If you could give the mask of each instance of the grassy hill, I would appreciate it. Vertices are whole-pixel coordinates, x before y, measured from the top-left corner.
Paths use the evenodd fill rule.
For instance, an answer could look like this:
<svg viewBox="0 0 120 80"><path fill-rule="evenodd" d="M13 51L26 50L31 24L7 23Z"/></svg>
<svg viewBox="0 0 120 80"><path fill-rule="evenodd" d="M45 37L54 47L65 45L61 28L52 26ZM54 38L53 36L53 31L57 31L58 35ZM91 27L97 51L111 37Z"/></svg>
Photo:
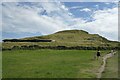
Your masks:
<svg viewBox="0 0 120 80"><path fill-rule="evenodd" d="M29 45L33 45L48 46L69 46L67 47L72 46L88 46L88 47L92 46L96 47L100 46L105 47L114 47L118 46L118 42L114 41L110 41L103 37L97 34L89 34L88 32L81 30L67 30L63 31L60 31L53 34L42 36L29 37L25 38L21 38L20 40L29 40L38 39L36 40L43 39L51 39L56 41L50 42L7 42L3 43L3 48L8 48L14 46L18 46Z"/></svg>

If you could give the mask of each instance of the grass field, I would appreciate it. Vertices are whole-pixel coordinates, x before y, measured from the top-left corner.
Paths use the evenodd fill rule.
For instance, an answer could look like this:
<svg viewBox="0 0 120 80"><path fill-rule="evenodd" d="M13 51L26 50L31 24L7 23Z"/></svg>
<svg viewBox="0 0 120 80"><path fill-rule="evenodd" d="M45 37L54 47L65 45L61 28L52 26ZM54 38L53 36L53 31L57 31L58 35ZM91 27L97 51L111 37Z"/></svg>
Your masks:
<svg viewBox="0 0 120 80"><path fill-rule="evenodd" d="M2 55L3 61L3 75L2 73L3 78L95 78L96 76L97 71L101 64L102 63L101 60L93 60L94 55L96 51L88 50L47 50L43 49L45 50L19 50L7 51L3 51ZM102 51L102 55L104 55L109 51Z"/></svg>
<svg viewBox="0 0 120 80"><path fill-rule="evenodd" d="M107 64L104 72L102 76L104 78L118 78L118 52L116 55L111 58L110 57L107 61Z"/></svg>
<svg viewBox="0 0 120 80"><path fill-rule="evenodd" d="M0 51L0 80L2 77L2 51Z"/></svg>

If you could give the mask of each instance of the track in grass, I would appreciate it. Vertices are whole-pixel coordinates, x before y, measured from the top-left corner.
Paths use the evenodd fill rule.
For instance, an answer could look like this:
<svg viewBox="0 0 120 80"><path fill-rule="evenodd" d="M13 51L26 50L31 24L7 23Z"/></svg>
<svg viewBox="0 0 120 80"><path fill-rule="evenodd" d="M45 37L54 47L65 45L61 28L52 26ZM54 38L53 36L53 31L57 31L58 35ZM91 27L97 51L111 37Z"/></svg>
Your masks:
<svg viewBox="0 0 120 80"><path fill-rule="evenodd" d="M101 77L104 78L118 78L118 52L116 52L116 53L113 57L109 58L106 62L105 71L103 72Z"/></svg>

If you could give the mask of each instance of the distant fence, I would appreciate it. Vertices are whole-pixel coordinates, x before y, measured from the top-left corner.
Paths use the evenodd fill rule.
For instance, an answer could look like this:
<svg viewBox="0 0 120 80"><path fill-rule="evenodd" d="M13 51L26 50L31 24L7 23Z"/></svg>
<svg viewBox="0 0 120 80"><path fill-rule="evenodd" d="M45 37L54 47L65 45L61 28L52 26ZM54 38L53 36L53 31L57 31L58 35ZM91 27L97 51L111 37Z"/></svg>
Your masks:
<svg viewBox="0 0 120 80"><path fill-rule="evenodd" d="M113 49L118 50L120 49L119 47L92 47L78 46L74 46L70 47L64 46L44 46L34 45L30 45L28 46L13 46L13 47L8 49L6 48L2 48L3 52L5 50L30 50L43 49L50 49L63 50L98 50L96 49L103 50L109 50Z"/></svg>
<svg viewBox="0 0 120 80"><path fill-rule="evenodd" d="M14 39L6 39L2 41L5 42L51 42L55 40L44 39L40 39L38 41L38 39L26 40Z"/></svg>

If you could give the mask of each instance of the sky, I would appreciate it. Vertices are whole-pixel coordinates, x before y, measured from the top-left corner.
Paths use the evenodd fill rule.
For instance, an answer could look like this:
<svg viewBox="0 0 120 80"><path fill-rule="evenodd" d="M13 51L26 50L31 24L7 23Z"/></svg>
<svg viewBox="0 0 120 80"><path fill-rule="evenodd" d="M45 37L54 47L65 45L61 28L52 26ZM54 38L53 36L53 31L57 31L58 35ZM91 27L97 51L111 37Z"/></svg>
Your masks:
<svg viewBox="0 0 120 80"><path fill-rule="evenodd" d="M56 2L2 2L2 24L2 28L0 31L1 33L2 31L2 39L11 38L20 38L34 36L38 36L52 34L59 31L64 30L71 30L73 29L84 30L90 33L91 34L98 34L110 40L113 40L118 41L118 3L116 2L62 2L58 1Z"/></svg>

